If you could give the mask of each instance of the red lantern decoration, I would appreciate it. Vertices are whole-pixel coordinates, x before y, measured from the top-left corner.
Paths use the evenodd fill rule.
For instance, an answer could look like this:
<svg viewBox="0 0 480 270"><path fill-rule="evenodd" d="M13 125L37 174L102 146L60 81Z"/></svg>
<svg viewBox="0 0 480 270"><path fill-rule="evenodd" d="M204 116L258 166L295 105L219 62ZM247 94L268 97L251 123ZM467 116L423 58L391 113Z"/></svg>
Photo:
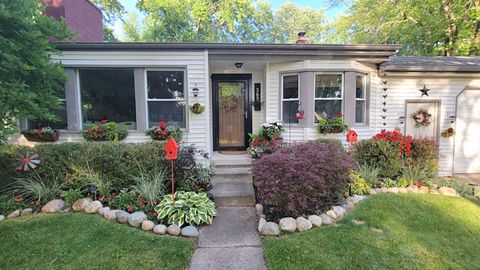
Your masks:
<svg viewBox="0 0 480 270"><path fill-rule="evenodd" d="M175 199L174 180L174 160L177 159L178 150L178 146L174 138L170 137L167 141L165 146L164 149L166 155L166 159L171 161L171 173L172 177L171 181L172 187L172 206L174 203Z"/></svg>

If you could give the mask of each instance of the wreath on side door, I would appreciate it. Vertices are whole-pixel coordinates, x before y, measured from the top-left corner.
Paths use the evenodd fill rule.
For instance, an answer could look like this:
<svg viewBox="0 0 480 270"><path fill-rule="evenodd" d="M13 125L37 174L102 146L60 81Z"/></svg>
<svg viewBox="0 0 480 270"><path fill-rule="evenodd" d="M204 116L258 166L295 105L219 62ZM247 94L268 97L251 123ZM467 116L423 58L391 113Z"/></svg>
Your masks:
<svg viewBox="0 0 480 270"><path fill-rule="evenodd" d="M421 108L416 112L412 114L412 118L414 119L416 126L417 127L428 127L431 123L431 119L432 115L427 109Z"/></svg>

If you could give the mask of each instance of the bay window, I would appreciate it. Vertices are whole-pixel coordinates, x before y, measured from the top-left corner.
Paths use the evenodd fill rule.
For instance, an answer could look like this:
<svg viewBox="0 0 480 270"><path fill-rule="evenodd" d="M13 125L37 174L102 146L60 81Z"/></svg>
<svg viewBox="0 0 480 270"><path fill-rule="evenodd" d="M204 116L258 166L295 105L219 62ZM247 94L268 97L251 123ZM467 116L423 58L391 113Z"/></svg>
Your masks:
<svg viewBox="0 0 480 270"><path fill-rule="evenodd" d="M94 68L90 69L78 69L79 78L83 125L84 129L102 120L105 120L117 122L122 127L131 130L136 129L135 89L134 80L134 73L133 69L121 69Z"/></svg>
<svg viewBox="0 0 480 270"><path fill-rule="evenodd" d="M283 75L282 78L282 119L283 123L298 123L298 119L296 118L296 114L299 104L299 74L293 74L291 75Z"/></svg>
<svg viewBox="0 0 480 270"><path fill-rule="evenodd" d="M186 125L186 110L185 87L185 74L184 70L147 70L146 76L147 78L147 91L148 117L149 127L156 125L161 121L173 123L185 129Z"/></svg>
<svg viewBox="0 0 480 270"><path fill-rule="evenodd" d="M318 121L318 119L327 119L335 117L338 114L342 114L343 90L343 74L320 73L315 75L314 99L315 105L315 120Z"/></svg>

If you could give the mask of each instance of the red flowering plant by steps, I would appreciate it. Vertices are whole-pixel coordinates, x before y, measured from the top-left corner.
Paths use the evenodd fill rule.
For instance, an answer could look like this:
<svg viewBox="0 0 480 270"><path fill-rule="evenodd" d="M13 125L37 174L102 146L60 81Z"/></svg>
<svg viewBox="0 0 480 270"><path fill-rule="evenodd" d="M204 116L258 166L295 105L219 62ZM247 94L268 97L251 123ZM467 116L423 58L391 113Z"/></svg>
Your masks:
<svg viewBox="0 0 480 270"><path fill-rule="evenodd" d="M125 139L127 135L127 131L124 129L118 127L117 123L113 122L109 122L108 120L102 120L99 122L94 124L93 126L82 132L83 137L88 141L119 141Z"/></svg>
<svg viewBox="0 0 480 270"><path fill-rule="evenodd" d="M160 121L158 126L154 126L147 131L146 135L150 136L153 140L162 140L160 141L166 140L171 137L175 139L177 143L181 141L183 137L183 133L181 129L177 126L172 124L166 125L165 121Z"/></svg>
<svg viewBox="0 0 480 270"><path fill-rule="evenodd" d="M282 139L281 135L284 129L280 122L274 122L272 123L267 123L263 124L260 130L256 133L250 134L250 144L247 150L250 155L254 158L259 158L263 154L270 154L276 151L281 147Z"/></svg>
<svg viewBox="0 0 480 270"><path fill-rule="evenodd" d="M407 155L407 156L412 154L412 137L408 135L404 135L400 132L396 130L392 131L389 131L383 130L379 133L377 134L372 138L379 140L387 141L391 143L391 146L397 150L399 154L403 155Z"/></svg>

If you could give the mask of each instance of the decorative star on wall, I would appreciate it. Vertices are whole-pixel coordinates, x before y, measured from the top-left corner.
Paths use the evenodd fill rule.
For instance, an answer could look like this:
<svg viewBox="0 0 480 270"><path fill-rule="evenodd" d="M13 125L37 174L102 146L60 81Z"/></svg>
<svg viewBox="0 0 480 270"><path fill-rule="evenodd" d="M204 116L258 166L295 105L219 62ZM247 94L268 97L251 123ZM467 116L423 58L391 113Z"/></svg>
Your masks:
<svg viewBox="0 0 480 270"><path fill-rule="evenodd" d="M425 84L422 89L419 89L419 90L422 94L421 93L421 97L425 96L429 96L428 91L429 93L430 89L426 88Z"/></svg>

